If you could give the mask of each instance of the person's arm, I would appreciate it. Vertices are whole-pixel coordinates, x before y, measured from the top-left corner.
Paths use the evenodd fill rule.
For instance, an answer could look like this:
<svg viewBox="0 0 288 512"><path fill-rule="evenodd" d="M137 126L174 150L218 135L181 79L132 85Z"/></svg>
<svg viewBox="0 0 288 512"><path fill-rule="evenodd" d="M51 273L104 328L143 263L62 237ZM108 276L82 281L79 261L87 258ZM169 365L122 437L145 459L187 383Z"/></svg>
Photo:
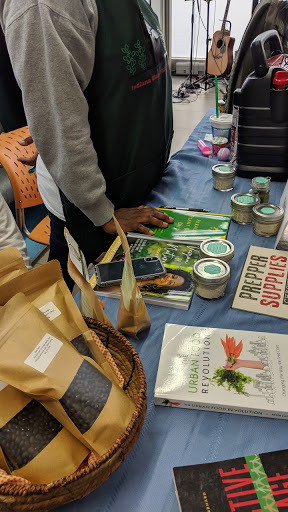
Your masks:
<svg viewBox="0 0 288 512"><path fill-rule="evenodd" d="M83 92L89 83L94 66L97 12L96 3L86 0L61 0L31 1L29 8L22 4L22 12L18 12L20 3L15 0L10 0L7 5L4 23L6 41L15 75L22 90L24 107L30 131L42 160L58 186L72 203L76 205L96 226L102 226L107 233L117 233L112 217L114 213L114 206L106 196L106 183L99 167L96 153L90 135L90 128L88 118L88 105ZM174 220L169 216L152 208L127 208L115 210L115 215L124 231L139 231L149 234L153 233L143 224L152 224L164 228Z"/></svg>
<svg viewBox="0 0 288 512"><path fill-rule="evenodd" d="M261 361L236 359L234 364L232 366L232 362L227 361L225 367L223 367L227 370L236 370L240 368L247 368L263 370L264 369L264 365Z"/></svg>
<svg viewBox="0 0 288 512"><path fill-rule="evenodd" d="M98 165L97 156L90 137L90 128L88 120L88 104L83 93L89 82L94 65L96 27L93 23L93 12L89 19L80 0L37 2L17 17L13 16L13 0L6 16L5 33L8 49L15 75L22 91L25 110L30 131L42 159L56 183L69 199L89 217L95 225L101 225L110 220L114 212L114 206L105 195L106 184ZM94 14L94 22L96 17L97 10Z"/></svg>

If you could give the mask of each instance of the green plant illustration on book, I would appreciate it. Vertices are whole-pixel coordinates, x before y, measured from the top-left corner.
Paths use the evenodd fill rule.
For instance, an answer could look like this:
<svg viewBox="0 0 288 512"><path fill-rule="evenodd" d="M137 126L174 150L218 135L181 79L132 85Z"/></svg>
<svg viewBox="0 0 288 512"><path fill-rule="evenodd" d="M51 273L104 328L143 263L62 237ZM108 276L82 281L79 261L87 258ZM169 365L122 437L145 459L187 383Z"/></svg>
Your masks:
<svg viewBox="0 0 288 512"><path fill-rule="evenodd" d="M162 403L164 406L168 406L170 407L174 406L178 407L180 404L180 402L173 402L167 399L166 399L162 401Z"/></svg>
<svg viewBox="0 0 288 512"><path fill-rule="evenodd" d="M245 389L245 385L256 381L251 377L244 374L237 369L242 368L250 368L259 370L263 370L264 366L261 361L255 361L239 359L243 346L242 340L236 345L235 337L229 337L226 333L226 341L220 338L227 357L226 363L224 367L219 367L215 370L213 378L210 381L212 385L222 387L228 391L234 391L239 394L248 395Z"/></svg>

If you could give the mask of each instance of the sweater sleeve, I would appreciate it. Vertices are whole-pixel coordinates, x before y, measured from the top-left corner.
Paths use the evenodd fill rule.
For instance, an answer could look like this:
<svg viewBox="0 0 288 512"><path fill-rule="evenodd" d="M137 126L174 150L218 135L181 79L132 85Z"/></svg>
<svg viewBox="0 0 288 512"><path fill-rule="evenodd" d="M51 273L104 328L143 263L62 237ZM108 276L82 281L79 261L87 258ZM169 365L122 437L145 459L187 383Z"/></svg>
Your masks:
<svg viewBox="0 0 288 512"><path fill-rule="evenodd" d="M94 26L86 12L80 12L83 7L83 2L69 0L71 8L62 12L58 2L47 2L39 0L6 25L5 33L7 45L15 75L22 91L24 107L31 134L44 163L57 185L72 203L76 205L97 226L101 226L112 218L114 207L106 195L106 183L98 164L97 156L90 135L90 128L88 118L88 105L83 92L88 84L94 67L96 30L94 17Z"/></svg>

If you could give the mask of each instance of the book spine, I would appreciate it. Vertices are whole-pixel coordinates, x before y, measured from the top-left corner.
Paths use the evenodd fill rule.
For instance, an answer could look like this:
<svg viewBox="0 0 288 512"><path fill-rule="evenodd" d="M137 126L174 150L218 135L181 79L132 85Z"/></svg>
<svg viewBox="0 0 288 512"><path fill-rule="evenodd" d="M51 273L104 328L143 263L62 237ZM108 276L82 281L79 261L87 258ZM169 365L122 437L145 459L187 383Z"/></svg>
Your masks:
<svg viewBox="0 0 288 512"><path fill-rule="evenodd" d="M121 245L121 241L119 236L117 236L117 237L107 251L101 262L102 263L108 263L112 261L117 251Z"/></svg>
<svg viewBox="0 0 288 512"><path fill-rule="evenodd" d="M168 307L176 309L184 310L188 310L191 302L191 298L188 302L181 302L176 300L162 299L159 297L150 297L147 295L142 294L142 296L145 303L148 304L160 306L164 307ZM104 297L108 297L114 299L120 299L120 291L119 293L115 292L110 292L102 290L98 288L97 291L97 295Z"/></svg>
<svg viewBox="0 0 288 512"><path fill-rule="evenodd" d="M131 232L128 232L127 235L128 238L131 237L139 239L150 240L157 242L174 243L172 244L187 245L196 247L200 247L201 242L206 238L204 237L200 239L190 239L182 238L184 239L178 238L179 239L169 238L162 238L155 236L153 236ZM225 239L225 238L224 234L223 236L219 236L219 238ZM104 258L103 261L104 263Z"/></svg>
<svg viewBox="0 0 288 512"><path fill-rule="evenodd" d="M246 407L242 407L230 405L216 404L208 404L191 402L182 400L178 400L175 398L168 399L167 397L154 397L154 404L169 407L185 408L197 410L208 411L223 413L228 413L246 415L257 417L263 417L281 419L288 419L288 412L269 410L258 409Z"/></svg>

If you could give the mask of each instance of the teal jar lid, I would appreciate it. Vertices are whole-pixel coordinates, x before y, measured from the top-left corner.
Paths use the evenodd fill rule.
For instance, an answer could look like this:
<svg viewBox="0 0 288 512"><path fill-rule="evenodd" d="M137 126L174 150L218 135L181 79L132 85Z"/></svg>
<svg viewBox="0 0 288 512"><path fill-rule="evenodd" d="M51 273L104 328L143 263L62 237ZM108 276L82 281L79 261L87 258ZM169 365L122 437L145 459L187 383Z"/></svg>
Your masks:
<svg viewBox="0 0 288 512"><path fill-rule="evenodd" d="M193 279L199 283L209 285L217 285L225 283L229 279L230 275L230 269L229 265L225 262L219 259L215 258L205 258L199 260L194 264L193 269Z"/></svg>
<svg viewBox="0 0 288 512"><path fill-rule="evenodd" d="M284 215L284 209L276 205L268 203L262 203L252 208L252 216L253 220L264 223L269 224L277 222L282 222Z"/></svg>
<svg viewBox="0 0 288 512"><path fill-rule="evenodd" d="M234 245L229 241L221 238L217 239L208 239L203 241L200 246L200 258L215 258L220 259L227 262L233 258L234 254Z"/></svg>
<svg viewBox="0 0 288 512"><path fill-rule="evenodd" d="M261 202L258 196L253 194L247 193L236 193L238 194L234 194L231 198L231 204L232 208L235 208L242 211L252 211L253 207Z"/></svg>
<svg viewBox="0 0 288 512"><path fill-rule="evenodd" d="M271 177L267 176L268 177L263 177L259 176L252 179L252 188L258 190L269 190L270 186Z"/></svg>
<svg viewBox="0 0 288 512"><path fill-rule="evenodd" d="M227 164L222 163L220 164L218 163L212 167L212 175L215 176L222 177L220 176L227 177L231 177L235 176L236 172L236 169L234 165L232 164L227 163Z"/></svg>

